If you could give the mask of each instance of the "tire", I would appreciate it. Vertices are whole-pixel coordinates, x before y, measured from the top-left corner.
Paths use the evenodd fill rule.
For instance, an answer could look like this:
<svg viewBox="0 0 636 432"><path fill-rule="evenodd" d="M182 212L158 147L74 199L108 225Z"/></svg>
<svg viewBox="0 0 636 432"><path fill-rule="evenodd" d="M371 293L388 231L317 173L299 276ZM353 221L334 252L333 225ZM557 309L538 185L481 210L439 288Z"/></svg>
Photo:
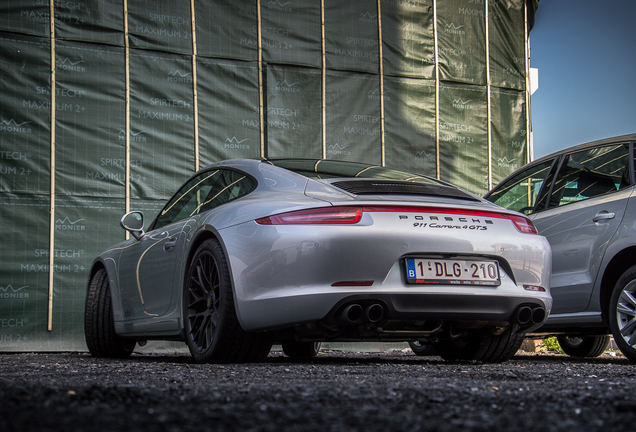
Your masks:
<svg viewBox="0 0 636 432"><path fill-rule="evenodd" d="M610 300L609 315L610 328L616 344L621 351L632 363L636 363L636 266L632 266L620 277L615 286Z"/></svg>
<svg viewBox="0 0 636 432"><path fill-rule="evenodd" d="M317 355L320 350L321 342L299 342L291 340L292 341L286 341L282 343L282 347L284 354L292 359L297 360L309 360L317 356Z"/></svg>
<svg viewBox="0 0 636 432"><path fill-rule="evenodd" d="M114 321L112 309L112 301L108 276L105 269L100 269L94 274L89 283L85 307L84 327L87 346L92 356L96 357L119 358L128 358L132 353L137 343L133 340L129 340L123 339L116 335L114 328Z"/></svg>
<svg viewBox="0 0 636 432"><path fill-rule="evenodd" d="M498 363L506 361L512 358L522 345L524 338L524 333L517 333L517 326L511 326L499 335L490 335L484 336L478 335L474 335L457 340L444 341L436 343L434 347L439 355L445 360L451 361L462 360L469 360L480 361L490 363Z"/></svg>
<svg viewBox="0 0 636 432"><path fill-rule="evenodd" d="M194 255L190 265L185 285L183 301L186 343L196 363L241 363L262 361L267 357L272 345L271 337L265 333L249 333L244 331L239 324L236 312L228 264L219 241L210 238L201 244Z"/></svg>
<svg viewBox="0 0 636 432"><path fill-rule="evenodd" d="M609 335L594 336L558 335L557 338L559 345L566 354L573 357L587 358L598 357L608 348L610 341Z"/></svg>
<svg viewBox="0 0 636 432"><path fill-rule="evenodd" d="M408 343L412 351L418 356L429 356L436 355L436 350L432 345L419 341L409 341Z"/></svg>

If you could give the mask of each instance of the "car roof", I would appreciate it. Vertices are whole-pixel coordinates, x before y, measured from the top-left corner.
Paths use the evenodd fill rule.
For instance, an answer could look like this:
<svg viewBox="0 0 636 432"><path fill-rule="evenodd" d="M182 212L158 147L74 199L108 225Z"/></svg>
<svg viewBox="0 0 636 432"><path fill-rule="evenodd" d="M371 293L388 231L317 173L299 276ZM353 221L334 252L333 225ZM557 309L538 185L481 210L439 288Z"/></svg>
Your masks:
<svg viewBox="0 0 636 432"><path fill-rule="evenodd" d="M636 134L629 134L627 135L617 136L594 141L573 146L566 148L542 157L531 162L532 164L539 163L546 160L551 159L566 153L570 153L595 147L598 147L615 143L623 142L636 141Z"/></svg>

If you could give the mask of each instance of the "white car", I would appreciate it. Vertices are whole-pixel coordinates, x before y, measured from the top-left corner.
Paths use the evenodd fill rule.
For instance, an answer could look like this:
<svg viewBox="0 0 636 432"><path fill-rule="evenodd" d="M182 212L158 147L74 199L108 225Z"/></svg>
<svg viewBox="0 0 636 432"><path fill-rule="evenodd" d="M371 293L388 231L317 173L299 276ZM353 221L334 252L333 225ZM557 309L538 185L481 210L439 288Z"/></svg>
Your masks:
<svg viewBox="0 0 636 432"><path fill-rule="evenodd" d="M333 160L235 160L216 163L193 175L170 200L144 233L142 213L133 211L122 218L122 224L134 237L111 247L94 261L88 288L85 322L86 340L92 355L125 357L131 353L137 340L166 339L186 341L196 362L257 362L266 356L274 341L282 343L285 354L298 358L314 356L320 341L422 341L433 344L445 359L474 359L491 362L508 360L520 346L524 333L543 325L553 303L549 291L551 253L549 245L525 216L502 208L448 184L430 178L370 165Z"/></svg>

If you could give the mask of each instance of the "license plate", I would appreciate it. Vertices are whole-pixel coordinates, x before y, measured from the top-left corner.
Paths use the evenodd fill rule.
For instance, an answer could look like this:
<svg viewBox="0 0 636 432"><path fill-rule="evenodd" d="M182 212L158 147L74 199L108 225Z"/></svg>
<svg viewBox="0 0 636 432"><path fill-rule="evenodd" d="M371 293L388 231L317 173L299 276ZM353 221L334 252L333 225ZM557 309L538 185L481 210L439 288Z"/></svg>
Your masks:
<svg viewBox="0 0 636 432"><path fill-rule="evenodd" d="M425 259L407 258L406 263L407 279L409 283L416 284L431 284L440 285L444 284L453 285L466 285L499 286L500 282L499 266L497 261L481 261L450 259Z"/></svg>

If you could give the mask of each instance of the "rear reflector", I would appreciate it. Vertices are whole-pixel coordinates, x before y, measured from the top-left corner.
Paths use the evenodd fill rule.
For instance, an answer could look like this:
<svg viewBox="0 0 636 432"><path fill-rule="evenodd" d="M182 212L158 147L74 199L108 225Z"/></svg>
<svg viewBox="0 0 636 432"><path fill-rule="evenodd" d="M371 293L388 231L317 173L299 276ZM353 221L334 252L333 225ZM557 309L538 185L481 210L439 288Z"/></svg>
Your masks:
<svg viewBox="0 0 636 432"><path fill-rule="evenodd" d="M523 285L524 289L529 291L542 292L546 292L546 290L544 287L531 285Z"/></svg>
<svg viewBox="0 0 636 432"><path fill-rule="evenodd" d="M263 225L293 225L316 224L355 224L361 220L363 212L422 213L438 213L459 215L463 216L505 219L509 219L520 232L532 234L539 234L530 220L523 216L487 211L438 207L430 207L377 205L379 206L354 206L324 207L290 212L257 219L257 223Z"/></svg>
<svg viewBox="0 0 636 432"><path fill-rule="evenodd" d="M370 280L372 281L343 281L334 283L331 285L332 287L351 286L372 286L374 282L374 281Z"/></svg>

